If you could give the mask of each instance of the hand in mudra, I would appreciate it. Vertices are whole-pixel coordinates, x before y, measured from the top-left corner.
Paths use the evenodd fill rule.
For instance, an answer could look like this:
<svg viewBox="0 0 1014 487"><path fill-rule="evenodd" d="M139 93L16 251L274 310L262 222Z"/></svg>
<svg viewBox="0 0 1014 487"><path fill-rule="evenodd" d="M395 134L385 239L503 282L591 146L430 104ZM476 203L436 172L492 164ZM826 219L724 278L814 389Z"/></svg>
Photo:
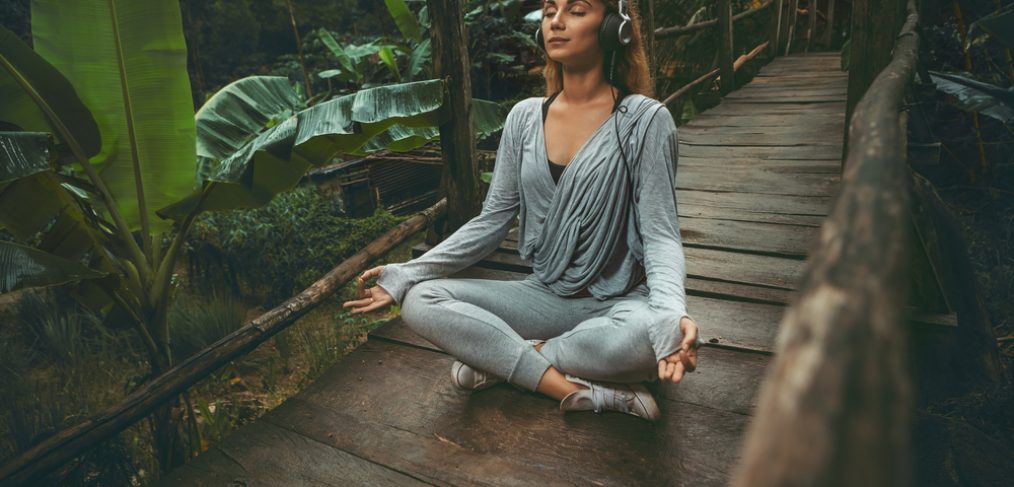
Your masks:
<svg viewBox="0 0 1014 487"><path fill-rule="evenodd" d="M364 271L364 273L357 277L357 293L358 299L346 301L341 307L346 308L353 307L351 314L364 313L380 309L394 302L394 300L382 286L373 286L366 290L365 285L367 280L379 276L384 266L378 266L371 269Z"/></svg>
<svg viewBox="0 0 1014 487"><path fill-rule="evenodd" d="M658 362L659 368L659 377L661 381L670 380L674 383L679 383L686 373L693 372L697 366L698 328L695 321L685 316L681 321L679 326L683 335L680 350L666 357Z"/></svg>

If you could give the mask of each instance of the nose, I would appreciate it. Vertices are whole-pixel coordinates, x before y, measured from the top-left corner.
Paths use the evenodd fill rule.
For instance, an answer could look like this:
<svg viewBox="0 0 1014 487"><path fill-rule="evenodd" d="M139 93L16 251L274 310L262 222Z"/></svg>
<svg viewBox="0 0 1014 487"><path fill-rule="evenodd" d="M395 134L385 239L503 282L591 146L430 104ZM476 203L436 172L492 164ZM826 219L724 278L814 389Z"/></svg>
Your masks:
<svg viewBox="0 0 1014 487"><path fill-rule="evenodd" d="M550 30L563 30L564 26L562 18L563 9L558 9L555 15L550 18Z"/></svg>

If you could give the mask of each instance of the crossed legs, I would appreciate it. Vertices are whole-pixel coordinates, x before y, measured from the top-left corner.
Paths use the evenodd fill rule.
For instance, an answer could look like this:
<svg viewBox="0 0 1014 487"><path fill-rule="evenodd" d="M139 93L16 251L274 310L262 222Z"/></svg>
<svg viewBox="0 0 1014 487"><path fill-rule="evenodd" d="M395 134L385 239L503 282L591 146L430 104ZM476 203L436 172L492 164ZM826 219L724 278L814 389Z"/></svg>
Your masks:
<svg viewBox="0 0 1014 487"><path fill-rule="evenodd" d="M402 318L411 329L468 365L506 379L513 384L558 399L584 386L566 380L564 373L591 380L618 382L636 382L654 379L657 367L646 330L642 324L624 320L637 306L647 306L647 288L643 284L628 295L600 301L593 297L561 298L531 276L522 281L505 281L478 279L435 279L418 283L409 290L402 304ZM528 343L528 339L547 340L535 348Z"/></svg>

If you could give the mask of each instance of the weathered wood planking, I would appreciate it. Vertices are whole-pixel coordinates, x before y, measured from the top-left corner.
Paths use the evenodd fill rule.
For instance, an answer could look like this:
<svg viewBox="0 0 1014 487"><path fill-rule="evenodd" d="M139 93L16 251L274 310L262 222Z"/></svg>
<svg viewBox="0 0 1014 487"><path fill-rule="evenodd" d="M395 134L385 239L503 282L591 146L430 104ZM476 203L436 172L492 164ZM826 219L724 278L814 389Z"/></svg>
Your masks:
<svg viewBox="0 0 1014 487"><path fill-rule="evenodd" d="M750 169L724 168L699 165L687 165L678 169L676 179L677 189L686 189L702 191L716 191L799 196L829 196L839 186L840 176L833 174L820 174L800 173L788 175L783 172L769 171L761 167L755 167Z"/></svg>
<svg viewBox="0 0 1014 487"><path fill-rule="evenodd" d="M198 487L207 486L257 485L290 486L295 485L318 486L361 485L396 486L430 485L370 460L361 458L330 445L262 420L238 429L219 445L210 449L180 468L174 469L159 481L158 485Z"/></svg>
<svg viewBox="0 0 1014 487"><path fill-rule="evenodd" d="M752 158L785 160L789 159L808 160L827 160L840 161L840 147L819 145L813 146L732 146L728 147L708 145L681 144L679 157L702 157L712 159L733 159Z"/></svg>
<svg viewBox="0 0 1014 487"><path fill-rule="evenodd" d="M504 384L469 396L460 393L450 384L451 355L379 341L368 341L300 394L267 415L264 419L425 481L442 485L522 485L542 484L617 485L724 485L738 453L738 443L748 417L739 412L753 407L743 396L754 396L763 367L756 357L730 353L720 356L723 361L747 360L743 365L715 368L709 375L747 374L724 383L702 384L694 390L666 391L659 394L663 417L656 425L623 414L561 413L557 401ZM682 399L686 398L707 403L704 407ZM721 352L702 352L718 359Z"/></svg>

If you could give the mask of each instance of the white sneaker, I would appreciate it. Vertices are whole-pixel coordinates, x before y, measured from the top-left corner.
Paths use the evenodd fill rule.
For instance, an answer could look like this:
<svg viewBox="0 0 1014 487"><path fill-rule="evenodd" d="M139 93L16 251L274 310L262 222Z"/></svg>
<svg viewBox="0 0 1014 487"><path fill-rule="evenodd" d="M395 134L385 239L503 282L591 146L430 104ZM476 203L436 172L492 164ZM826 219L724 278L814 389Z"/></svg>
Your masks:
<svg viewBox="0 0 1014 487"><path fill-rule="evenodd" d="M476 391L482 390L493 386L504 381L504 380L489 373L471 367L457 360L455 360L451 367L452 383L458 388L463 390Z"/></svg>
<svg viewBox="0 0 1014 487"><path fill-rule="evenodd" d="M451 370L452 382L454 386L460 389L474 392L486 389L493 386L507 381L490 373L472 367L456 359L452 365ZM528 340L526 341L534 346L541 343L545 340Z"/></svg>
<svg viewBox="0 0 1014 487"><path fill-rule="evenodd" d="M584 411L593 410L597 413L607 410L627 413L651 421L657 420L660 415L660 411L650 391L642 384L608 384L589 381L566 374L567 380L584 385L589 388L579 390L569 394L561 400L560 407L561 411Z"/></svg>

